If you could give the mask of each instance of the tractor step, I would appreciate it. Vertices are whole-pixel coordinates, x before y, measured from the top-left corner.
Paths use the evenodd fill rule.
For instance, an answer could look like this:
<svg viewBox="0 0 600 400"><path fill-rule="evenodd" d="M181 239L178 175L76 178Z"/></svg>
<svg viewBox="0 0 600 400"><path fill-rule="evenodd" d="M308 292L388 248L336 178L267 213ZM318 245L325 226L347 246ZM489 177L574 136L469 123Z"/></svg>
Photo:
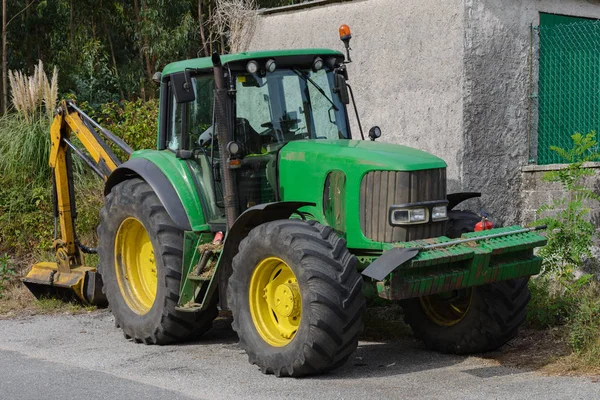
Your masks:
<svg viewBox="0 0 600 400"><path fill-rule="evenodd" d="M195 275L191 275L191 274L187 276L188 279L194 281L207 282L211 280L212 279L212 275L208 276L204 276L200 275L201 276Z"/></svg>
<svg viewBox="0 0 600 400"><path fill-rule="evenodd" d="M184 306L178 306L175 308L177 311L188 312L193 312L202 311L202 304L196 303L189 303Z"/></svg>
<svg viewBox="0 0 600 400"><path fill-rule="evenodd" d="M181 284L179 301L176 310L186 312L198 312L203 311L209 306L216 287L214 280L218 278L215 275L217 270L216 266L222 249L222 234L185 232L184 237L184 243L183 278Z"/></svg>
<svg viewBox="0 0 600 400"><path fill-rule="evenodd" d="M203 303L199 303L198 300L202 300L206 297L206 293L214 275L214 268L212 271L206 272L201 275L189 274L186 277L186 281L189 281L193 287L194 292L193 296L193 300L181 305L177 306L175 310L186 312L193 312L202 311L204 307Z"/></svg>

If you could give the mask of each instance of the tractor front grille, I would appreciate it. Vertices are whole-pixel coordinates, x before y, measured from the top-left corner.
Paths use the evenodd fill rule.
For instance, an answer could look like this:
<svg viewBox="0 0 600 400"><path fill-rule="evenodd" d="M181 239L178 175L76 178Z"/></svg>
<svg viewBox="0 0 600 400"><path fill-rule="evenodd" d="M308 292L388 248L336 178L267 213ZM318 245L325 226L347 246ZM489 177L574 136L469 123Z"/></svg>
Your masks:
<svg viewBox="0 0 600 400"><path fill-rule="evenodd" d="M397 242L424 239L444 235L446 230L446 222L439 222L405 226L391 226L389 222L389 206L411 203L446 199L446 168L408 172L398 171L373 171L366 174L361 182L360 201L360 221L362 232L367 238L381 242Z"/></svg>

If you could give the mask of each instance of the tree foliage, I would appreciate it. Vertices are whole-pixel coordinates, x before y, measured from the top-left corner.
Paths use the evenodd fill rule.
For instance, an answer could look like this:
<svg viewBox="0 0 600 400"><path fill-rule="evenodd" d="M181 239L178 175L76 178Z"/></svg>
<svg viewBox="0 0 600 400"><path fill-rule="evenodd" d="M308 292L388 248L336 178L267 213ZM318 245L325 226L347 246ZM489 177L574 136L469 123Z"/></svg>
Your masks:
<svg viewBox="0 0 600 400"><path fill-rule="evenodd" d="M7 69L24 71L31 74L40 59L49 69L58 68L61 97L71 94L95 107L110 101L156 98L156 90L151 81L152 74L171 61L208 55L213 51L226 52L229 48L229 33L215 27L213 15L227 0L15 0L7 2ZM291 0L265 0L256 2L256 8L293 4Z"/></svg>

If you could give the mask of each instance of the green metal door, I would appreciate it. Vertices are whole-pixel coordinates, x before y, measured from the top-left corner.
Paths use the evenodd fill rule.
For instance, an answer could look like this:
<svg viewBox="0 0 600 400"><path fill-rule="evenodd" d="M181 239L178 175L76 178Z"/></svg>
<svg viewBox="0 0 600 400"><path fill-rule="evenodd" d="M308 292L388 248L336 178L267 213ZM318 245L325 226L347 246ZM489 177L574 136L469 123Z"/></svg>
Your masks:
<svg viewBox="0 0 600 400"><path fill-rule="evenodd" d="M565 162L554 152L550 151L550 145L565 148L571 148L571 135L578 132L583 134L600 130L600 21L588 19L541 13L539 30L540 40L538 145L538 164L548 164Z"/></svg>

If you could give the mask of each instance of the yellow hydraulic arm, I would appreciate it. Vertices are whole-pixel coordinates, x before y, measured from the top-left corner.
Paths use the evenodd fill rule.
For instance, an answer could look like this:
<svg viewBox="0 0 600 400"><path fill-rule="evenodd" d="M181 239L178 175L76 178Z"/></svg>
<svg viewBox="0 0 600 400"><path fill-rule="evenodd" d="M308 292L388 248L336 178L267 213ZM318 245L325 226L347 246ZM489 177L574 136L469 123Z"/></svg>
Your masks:
<svg viewBox="0 0 600 400"><path fill-rule="evenodd" d="M94 253L95 249L84 246L78 242L75 230L76 212L71 157L71 150L77 155L98 175L106 182L109 176L121 163L102 138L100 133L129 155L134 151L119 138L101 126L76 106L73 102L63 101L58 107L50 130L51 148L49 161L53 174L55 233L53 244L57 262L43 262L35 264L23 281L33 294L37 297L56 292L71 298L73 294L86 303L94 304L104 302L99 287L100 280L95 267L85 266L83 252ZM85 148L89 156L85 154L70 142L74 135ZM60 224L60 239L56 231Z"/></svg>

